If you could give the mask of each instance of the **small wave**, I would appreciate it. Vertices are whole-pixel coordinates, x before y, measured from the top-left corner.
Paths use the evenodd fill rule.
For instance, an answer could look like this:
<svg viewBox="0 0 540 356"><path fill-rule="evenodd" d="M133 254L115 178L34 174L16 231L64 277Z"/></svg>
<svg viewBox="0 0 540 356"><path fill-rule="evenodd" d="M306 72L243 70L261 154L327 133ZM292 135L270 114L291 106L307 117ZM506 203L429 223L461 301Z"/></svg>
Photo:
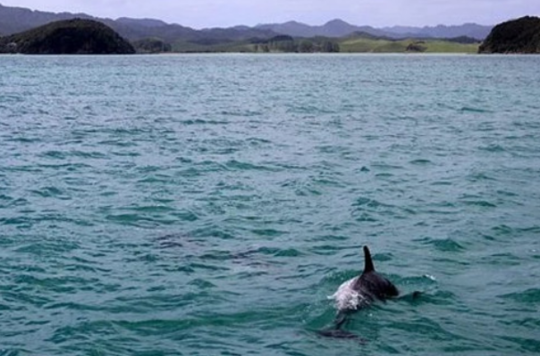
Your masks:
<svg viewBox="0 0 540 356"><path fill-rule="evenodd" d="M72 198L60 189L55 187L44 187L37 190L32 190L31 192L41 197L46 198L56 198L64 200L68 200Z"/></svg>
<svg viewBox="0 0 540 356"><path fill-rule="evenodd" d="M476 107L471 107L465 106L460 109L460 112L465 113L469 112L472 113L490 113L493 111L488 110L488 109Z"/></svg>
<svg viewBox="0 0 540 356"><path fill-rule="evenodd" d="M185 120L181 121L181 124L186 125L225 125L230 123L227 121L210 120L198 119L187 119L189 120Z"/></svg>
<svg viewBox="0 0 540 356"><path fill-rule="evenodd" d="M481 172L479 173L474 173L467 176L467 178L468 180L473 182L486 181L495 181L496 179L492 177L491 178L488 174Z"/></svg>
<svg viewBox="0 0 540 356"><path fill-rule="evenodd" d="M228 240L229 239L234 239L236 236L230 232L222 228L215 226L213 224L207 227L197 229L190 232L189 233L190 236L198 238L202 238L211 237L215 238Z"/></svg>
<svg viewBox="0 0 540 356"><path fill-rule="evenodd" d="M401 170L405 168L403 166L387 164L383 163L374 163L376 164L372 164L372 168L378 169L381 170Z"/></svg>
<svg viewBox="0 0 540 356"><path fill-rule="evenodd" d="M483 200L479 200L461 199L462 203L469 206L474 206L490 208L496 208L497 206L496 204L488 201Z"/></svg>
<svg viewBox="0 0 540 356"><path fill-rule="evenodd" d="M374 199L369 198L365 197L361 197L356 199L355 203L352 205L355 207L362 207L364 206L369 208L376 209L382 207L390 207L389 205L383 204Z"/></svg>
<svg viewBox="0 0 540 356"><path fill-rule="evenodd" d="M57 151L47 151L39 155L42 157L44 157L56 159L65 159L67 156L67 152Z"/></svg>
<svg viewBox="0 0 540 356"><path fill-rule="evenodd" d="M464 250L464 248L461 244L454 240L450 238L444 239L440 239L428 238L430 237L420 240L424 243L422 244L430 245L434 246L437 250L444 252L460 252L460 251Z"/></svg>
<svg viewBox="0 0 540 356"><path fill-rule="evenodd" d="M284 232L278 230L272 229L256 229L251 231L258 236L267 237L275 237L280 236L284 234Z"/></svg>
<svg viewBox="0 0 540 356"><path fill-rule="evenodd" d="M498 144L491 144L487 146L481 146L479 149L484 151L497 153L500 152L504 152L506 151L504 147Z"/></svg>
<svg viewBox="0 0 540 356"><path fill-rule="evenodd" d="M504 225L499 225L492 228L493 231L499 236L506 236L511 235L514 233L514 229L508 226L503 224Z"/></svg>
<svg viewBox="0 0 540 356"><path fill-rule="evenodd" d="M235 170L249 170L270 171L279 171L274 167L273 167L262 165L258 165L246 162L243 162L235 160L229 160L225 165L228 169Z"/></svg>
<svg viewBox="0 0 540 356"><path fill-rule="evenodd" d="M269 247L262 247L258 249L255 252L260 253L265 255L269 255L277 257L297 257L303 255L300 251L293 248L285 249Z"/></svg>
<svg viewBox="0 0 540 356"><path fill-rule="evenodd" d="M254 111L247 110L243 111L223 111L219 114L226 116L245 117L250 117L261 116L263 113L259 111Z"/></svg>
<svg viewBox="0 0 540 356"><path fill-rule="evenodd" d="M135 226L143 228L154 228L161 225L169 225L174 224L178 221L176 219L154 216L149 216L148 214L126 213L121 213L117 214L109 214L104 217L109 221L117 223L121 225Z"/></svg>
<svg viewBox="0 0 540 356"><path fill-rule="evenodd" d="M500 298L512 300L519 303L532 306L535 305L540 305L540 288L531 288L523 291L501 295Z"/></svg>
<svg viewBox="0 0 540 356"><path fill-rule="evenodd" d="M428 165L432 164L433 162L428 159L417 159L409 162L410 164L417 165L421 166Z"/></svg>
<svg viewBox="0 0 540 356"><path fill-rule="evenodd" d="M164 213L173 211L176 209L167 206L153 205L149 205L147 206L140 206L132 207L128 208L128 210L145 213Z"/></svg>

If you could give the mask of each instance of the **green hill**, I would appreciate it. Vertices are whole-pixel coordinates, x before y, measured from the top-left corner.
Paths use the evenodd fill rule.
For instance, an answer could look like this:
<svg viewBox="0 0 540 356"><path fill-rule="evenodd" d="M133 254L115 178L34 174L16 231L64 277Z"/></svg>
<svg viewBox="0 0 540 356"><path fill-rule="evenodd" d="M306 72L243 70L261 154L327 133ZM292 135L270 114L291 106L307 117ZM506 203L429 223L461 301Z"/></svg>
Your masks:
<svg viewBox="0 0 540 356"><path fill-rule="evenodd" d="M446 39L416 39L412 38L406 39L394 39L382 37L376 37L360 33L354 36L351 36L340 40L339 43L340 52L357 53L477 53L479 43L472 41L468 38Z"/></svg>
<svg viewBox="0 0 540 356"><path fill-rule="evenodd" d="M479 53L540 53L540 18L527 16L518 19L505 22L494 27L479 49Z"/></svg>
<svg viewBox="0 0 540 356"><path fill-rule="evenodd" d="M135 53L134 47L109 27L99 22L85 19L74 19L54 22L20 33L0 38L0 53L45 54L130 54Z"/></svg>

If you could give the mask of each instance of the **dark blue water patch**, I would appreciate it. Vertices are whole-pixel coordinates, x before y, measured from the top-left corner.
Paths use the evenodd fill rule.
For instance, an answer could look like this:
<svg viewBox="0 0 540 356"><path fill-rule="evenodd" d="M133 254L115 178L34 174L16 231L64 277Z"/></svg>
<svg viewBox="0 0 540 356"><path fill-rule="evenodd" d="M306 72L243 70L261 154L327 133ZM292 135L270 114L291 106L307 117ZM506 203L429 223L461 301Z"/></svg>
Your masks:
<svg viewBox="0 0 540 356"><path fill-rule="evenodd" d="M60 189L56 187L44 187L37 190L31 190L32 193L37 195L43 198L54 198L62 200L69 200L73 198Z"/></svg>
<svg viewBox="0 0 540 356"><path fill-rule="evenodd" d="M0 208L4 206L5 205L9 204L13 201L16 200L12 197L7 195L1 194L0 195Z"/></svg>
<svg viewBox="0 0 540 356"><path fill-rule="evenodd" d="M72 172L81 171L81 170L93 168L91 165L83 163L72 163L52 164L45 164L41 163L36 165L39 167L45 170L49 170L49 169L53 170L64 171Z"/></svg>
<svg viewBox="0 0 540 356"><path fill-rule="evenodd" d="M328 234L322 235L316 234L314 237L309 239L308 241L317 242L334 242L345 241L349 240L350 237L344 235L334 234ZM330 245L329 245L327 246L332 246Z"/></svg>
<svg viewBox="0 0 540 356"><path fill-rule="evenodd" d="M259 111L246 110L238 111L226 110L228 111L223 111L219 113L222 115L227 116L240 117L244 118L249 117L254 117L263 115L263 112Z"/></svg>
<svg viewBox="0 0 540 356"><path fill-rule="evenodd" d="M311 180L313 183L319 186L324 187L344 188L347 187L347 184L343 183L337 179L333 179L332 177L325 178L322 176L318 176L320 177L312 177Z"/></svg>
<svg viewBox="0 0 540 356"><path fill-rule="evenodd" d="M370 172L370 169L368 167L364 166L362 166L359 170L359 172L366 173Z"/></svg>
<svg viewBox="0 0 540 356"><path fill-rule="evenodd" d="M387 179L395 177L395 175L391 173L379 173L375 175L375 177L385 179Z"/></svg>
<svg viewBox="0 0 540 356"><path fill-rule="evenodd" d="M24 306L25 310L29 307L35 307L42 308L54 301L55 300L49 297L45 297L38 292L28 287L23 285L24 286L18 286L14 288L10 291L6 291L1 293L2 299L6 302L11 304Z"/></svg>
<svg viewBox="0 0 540 356"><path fill-rule="evenodd" d="M287 105L287 114L298 114L303 115L303 119L315 118L318 115L332 114L336 114L336 111L325 108L319 106L309 105Z"/></svg>
<svg viewBox="0 0 540 356"><path fill-rule="evenodd" d="M497 206L498 205L484 200L462 200L462 203L466 205L473 206L475 206L483 208L496 208Z"/></svg>
<svg viewBox="0 0 540 356"><path fill-rule="evenodd" d="M372 169L382 171L384 171L401 170L405 168L402 166L389 164L381 163L372 163L371 165Z"/></svg>
<svg viewBox="0 0 540 356"><path fill-rule="evenodd" d="M507 336L502 336L502 339L509 341L510 341L517 346L516 347L521 351L519 352L527 352L536 353L536 354L540 352L540 342L538 339L534 338L513 337ZM513 347L512 350L514 349Z"/></svg>
<svg viewBox="0 0 540 356"><path fill-rule="evenodd" d="M236 160L230 160L224 165L230 170L239 170L252 171L250 170L263 171L276 172L280 170L275 168L277 167L266 165L258 165L251 163L238 161Z"/></svg>
<svg viewBox="0 0 540 356"><path fill-rule="evenodd" d="M132 151L112 151L109 153L115 156L122 157L134 158L142 156L142 154L138 152Z"/></svg>
<svg viewBox="0 0 540 356"><path fill-rule="evenodd" d="M499 190L495 192L501 196L508 197L517 197L520 195L516 193L511 191L505 190Z"/></svg>
<svg viewBox="0 0 540 356"><path fill-rule="evenodd" d="M252 230L251 232L258 236L272 238L281 236L285 234L286 234L286 232L277 230L275 229L254 229L256 230Z"/></svg>
<svg viewBox="0 0 540 356"><path fill-rule="evenodd" d="M154 184L167 183L171 181L172 180L171 176L159 174L157 174L153 175L147 176L137 181L137 183L148 184Z"/></svg>
<svg viewBox="0 0 540 356"><path fill-rule="evenodd" d="M526 317L526 318L515 320L516 319L504 320L500 320L500 323L513 327L524 327L529 329L532 330L538 329L540 326L540 319L532 317Z"/></svg>
<svg viewBox="0 0 540 356"><path fill-rule="evenodd" d="M450 252L454 253L463 251L466 249L461 244L454 240L450 238L442 239L433 238L429 237L413 240L423 244L433 246L437 250L443 252Z"/></svg>
<svg viewBox="0 0 540 356"><path fill-rule="evenodd" d="M18 165L14 164L6 167L2 167L2 170L8 173L12 172L27 173L32 173L36 174L43 173L43 169L38 167L34 165Z"/></svg>
<svg viewBox="0 0 540 356"><path fill-rule="evenodd" d="M532 307L536 305L540 304L540 289L536 288L532 288L527 290L514 293L505 294L500 296L500 298L505 299L511 300L518 303L528 307Z"/></svg>
<svg viewBox="0 0 540 356"><path fill-rule="evenodd" d="M188 232L188 235L194 238L214 238L226 240L237 238L234 233L223 228L221 228L213 224L210 225L202 228L198 228L194 230Z"/></svg>
<svg viewBox="0 0 540 356"><path fill-rule="evenodd" d="M481 150L494 153L498 153L505 152L506 150L504 147L499 144L491 144L487 146L481 146L480 149Z"/></svg>
<svg viewBox="0 0 540 356"><path fill-rule="evenodd" d="M179 233L175 233L171 234L167 234L151 239L158 244L159 248L165 249L180 248L184 247L186 245L190 245L196 243L190 239L190 236L185 234Z"/></svg>
<svg viewBox="0 0 540 356"><path fill-rule="evenodd" d="M142 206L128 207L124 209L129 210L136 212L152 214L157 214L168 213L176 210L172 207L160 205L145 205L147 206Z"/></svg>
<svg viewBox="0 0 540 356"><path fill-rule="evenodd" d="M429 333L431 339L438 341L436 342L453 341L459 338L461 344L465 341L462 337L446 329L441 325L435 321L429 318L425 317L418 316L413 319L406 321L397 321L392 324L391 328L396 329L402 332L407 333L414 329L414 334L425 334ZM458 350L452 349L453 352ZM468 349L475 349L473 348L465 348Z"/></svg>
<svg viewBox="0 0 540 356"><path fill-rule="evenodd" d="M193 286L198 288L199 289L204 290L208 290L215 289L216 287L216 285L206 280L198 278L196 278L187 283L189 286Z"/></svg>
<svg viewBox="0 0 540 356"><path fill-rule="evenodd" d="M231 123L229 121L221 120L198 119L188 119L186 120L182 120L178 122L182 124L183 125L188 125L186 126L197 125L226 125Z"/></svg>
<svg viewBox="0 0 540 356"><path fill-rule="evenodd" d="M28 237L26 242L19 245L15 250L18 253L24 253L32 255L37 258L49 255L52 253L57 253L70 252L76 250L80 247L78 243L74 241L68 240L60 240L62 239L47 241L43 241L43 238L41 236L37 236L32 242Z"/></svg>
<svg viewBox="0 0 540 356"><path fill-rule="evenodd" d="M356 222L363 223L376 223L380 221L380 219L378 219L372 214L364 212L354 213L354 219Z"/></svg>
<svg viewBox="0 0 540 356"><path fill-rule="evenodd" d="M517 256L513 254L509 253L497 253L481 258L480 262L492 264L495 266L518 266L522 264L522 260Z"/></svg>
<svg viewBox="0 0 540 356"><path fill-rule="evenodd" d="M30 354L30 351L26 351L26 350L21 348L7 349L2 349L4 348L0 349L0 356L20 356L28 354Z"/></svg>
<svg viewBox="0 0 540 356"><path fill-rule="evenodd" d="M8 137L7 137L4 142L24 143L24 144L37 143L43 142L43 138L39 136L31 137L30 137L26 135L22 136L15 135Z"/></svg>
<svg viewBox="0 0 540 356"><path fill-rule="evenodd" d="M163 225L172 225L177 223L177 220L171 217L165 217L157 216L150 214L123 213L122 213L115 214L109 214L105 216L106 221L114 222L121 225L129 226L133 226L143 228L154 228L159 227Z"/></svg>
<svg viewBox="0 0 540 356"><path fill-rule="evenodd" d="M112 139L109 139L101 141L97 144L104 146L108 146L125 148L136 147L138 146L137 142L132 141L130 140Z"/></svg>
<svg viewBox="0 0 540 356"><path fill-rule="evenodd" d="M476 182L491 181L495 181L497 180L493 177L484 172L477 172L479 173L474 173L467 176L467 180L471 182Z"/></svg>
<svg viewBox="0 0 540 356"><path fill-rule="evenodd" d="M200 219L199 215L195 212L190 210L174 210L174 212L171 212L170 215L176 218L180 221L189 222L194 222Z"/></svg>
<svg viewBox="0 0 540 356"><path fill-rule="evenodd" d="M76 325L60 327L56 329L48 341L49 341L57 345L61 345L67 343L71 344L77 342L87 342L89 334L90 335L94 336L99 335L105 336L114 334L116 330L113 323L106 321L95 321L93 322L85 321L73 323Z"/></svg>
<svg viewBox="0 0 540 356"><path fill-rule="evenodd" d="M485 108L476 107L472 107L464 106L459 111L463 113L476 113L483 114L492 113L494 112L490 110Z"/></svg>
<svg viewBox="0 0 540 356"><path fill-rule="evenodd" d="M535 225L519 227L513 227L503 224L497 225L491 228L492 233L493 237L498 239L507 241L509 236L513 236L517 238L533 237L537 236L540 232L540 226Z"/></svg>
<svg viewBox="0 0 540 356"><path fill-rule="evenodd" d="M226 164L210 160L204 160L198 162L193 165L196 167L192 167L185 170L179 171L182 172L191 173L185 176L190 176L190 174L193 174L193 170L199 175L203 173L216 172L225 171L229 170ZM246 168L249 169L249 167Z"/></svg>
<svg viewBox="0 0 540 356"><path fill-rule="evenodd" d="M421 166L425 166L432 165L433 163L431 160L427 159L416 159L409 162L409 163L413 165Z"/></svg>
<svg viewBox="0 0 540 356"><path fill-rule="evenodd" d="M389 208L392 206L385 204L381 203L377 200L365 197L359 197L361 198L357 198L353 206L362 209L361 207L366 207L366 209L375 209L373 210L380 208Z"/></svg>
<svg viewBox="0 0 540 356"><path fill-rule="evenodd" d="M68 157L68 153L67 152L59 151L48 151L41 154L42 157L47 158L58 159L63 160L67 158Z"/></svg>
<svg viewBox="0 0 540 356"><path fill-rule="evenodd" d="M341 245L331 245L326 244L322 245L317 245L312 247L308 249L310 252L318 255L327 256L332 256L337 254L347 248ZM342 240L336 240L339 241L344 241Z"/></svg>
<svg viewBox="0 0 540 356"><path fill-rule="evenodd" d="M274 247L261 247L251 253L255 252L258 254L277 257L298 257L304 255L299 251L293 248L289 249L285 249Z"/></svg>
<svg viewBox="0 0 540 356"><path fill-rule="evenodd" d="M0 225L13 226L14 226L19 229L28 229L32 228L35 220L25 216L19 216L17 217L0 218Z"/></svg>
<svg viewBox="0 0 540 356"><path fill-rule="evenodd" d="M514 230L510 227L506 225L502 224L504 225L499 225L492 228L491 230L498 236L507 236L512 234Z"/></svg>

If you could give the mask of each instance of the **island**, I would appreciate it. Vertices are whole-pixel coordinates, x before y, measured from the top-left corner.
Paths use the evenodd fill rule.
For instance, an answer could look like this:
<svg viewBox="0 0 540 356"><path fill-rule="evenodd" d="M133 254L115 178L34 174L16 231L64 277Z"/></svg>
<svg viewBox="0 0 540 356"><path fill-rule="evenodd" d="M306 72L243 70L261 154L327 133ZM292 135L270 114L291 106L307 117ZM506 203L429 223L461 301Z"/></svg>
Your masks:
<svg viewBox="0 0 540 356"><path fill-rule="evenodd" d="M41 54L132 54L136 51L131 44L109 27L102 23L97 21L86 19L71 19L67 20L57 21L20 33L0 38L0 53Z"/></svg>
<svg viewBox="0 0 540 356"><path fill-rule="evenodd" d="M479 48L479 53L487 54L492 53L515 54L535 54L540 53L540 18L530 16L526 16L518 19L509 21L499 24L493 28L491 32Z"/></svg>

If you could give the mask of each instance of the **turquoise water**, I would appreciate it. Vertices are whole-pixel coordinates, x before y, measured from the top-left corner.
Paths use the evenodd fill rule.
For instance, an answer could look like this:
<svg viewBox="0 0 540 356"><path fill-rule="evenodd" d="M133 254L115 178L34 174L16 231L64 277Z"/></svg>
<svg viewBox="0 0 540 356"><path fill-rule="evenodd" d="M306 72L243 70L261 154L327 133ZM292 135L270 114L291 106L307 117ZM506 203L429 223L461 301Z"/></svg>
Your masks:
<svg viewBox="0 0 540 356"><path fill-rule="evenodd" d="M440 354L487 355L539 354L540 341L540 56L270 55L181 55L118 57L0 57L0 355L436 355ZM406 295L417 290L424 292L421 298L390 301L356 313L346 328L368 342L319 338L315 331L331 326L336 310L328 298L342 282L356 275L363 267L362 245L370 245L377 268Z"/></svg>

